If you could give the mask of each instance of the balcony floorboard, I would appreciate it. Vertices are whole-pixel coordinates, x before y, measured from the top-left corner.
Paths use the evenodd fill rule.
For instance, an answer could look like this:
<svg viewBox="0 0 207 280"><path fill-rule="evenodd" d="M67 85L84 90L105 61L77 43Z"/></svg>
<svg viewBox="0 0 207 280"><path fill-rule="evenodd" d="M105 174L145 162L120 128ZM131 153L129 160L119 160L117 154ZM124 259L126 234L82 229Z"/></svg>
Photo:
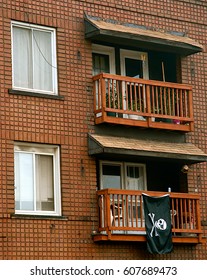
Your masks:
<svg viewBox="0 0 207 280"><path fill-rule="evenodd" d="M178 124L159 122L152 122L148 123L147 121L137 120L121 118L122 117L115 117L107 116L103 118L101 117L97 117L95 118L95 122L96 124L107 123L114 125L122 125L138 127L147 128L152 128L170 130L177 131L188 132L192 131L191 127L188 125L182 124L176 125Z"/></svg>
<svg viewBox="0 0 207 280"><path fill-rule="evenodd" d="M93 240L94 242L111 241L118 241L137 242L146 242L146 235L127 234L113 234L109 235L105 234L94 234L93 236ZM190 236L173 236L172 238L172 242L175 243L198 244L207 242L206 241L203 237L201 240L200 240L198 236L192 236L188 235Z"/></svg>

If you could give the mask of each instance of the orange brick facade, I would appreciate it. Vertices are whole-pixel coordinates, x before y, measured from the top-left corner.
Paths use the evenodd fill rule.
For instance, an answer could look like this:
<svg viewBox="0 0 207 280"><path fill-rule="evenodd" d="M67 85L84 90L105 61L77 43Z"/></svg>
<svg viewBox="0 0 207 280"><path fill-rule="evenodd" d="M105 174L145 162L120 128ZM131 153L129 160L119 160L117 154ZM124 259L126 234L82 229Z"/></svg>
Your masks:
<svg viewBox="0 0 207 280"><path fill-rule="evenodd" d="M95 159L88 155L87 133L94 131L95 126L93 113L92 70L91 42L84 37L84 13L94 16L151 27L162 30L173 30L185 33L205 47L207 43L207 31L206 20L207 16L206 1L181 0L169 1L143 1L125 0L117 1L113 0L101 1L96 0L78 1L46 1L2 0L0 4L0 98L1 109L0 114L0 259L129 259L207 259L206 243L195 245L176 244L171 254L160 256L153 256L147 253L145 243L122 242L94 243L91 235L98 225L96 190L97 186L96 163ZM61 176L61 201L62 219L38 217L14 217L14 141L37 143L54 144L60 146ZM11 20L56 28L57 43L58 93L62 98L45 98L41 96L31 96L9 93L12 86L11 28ZM207 154L207 109L206 90L207 60L206 49L202 52L182 59L182 83L191 83L193 87L193 97L195 125L194 132L186 134L187 140L195 144ZM206 163L194 164L188 176L189 191L198 191L201 195L201 220L205 222L207 214L206 200L207 176ZM201 229L207 236L207 229L204 224Z"/></svg>

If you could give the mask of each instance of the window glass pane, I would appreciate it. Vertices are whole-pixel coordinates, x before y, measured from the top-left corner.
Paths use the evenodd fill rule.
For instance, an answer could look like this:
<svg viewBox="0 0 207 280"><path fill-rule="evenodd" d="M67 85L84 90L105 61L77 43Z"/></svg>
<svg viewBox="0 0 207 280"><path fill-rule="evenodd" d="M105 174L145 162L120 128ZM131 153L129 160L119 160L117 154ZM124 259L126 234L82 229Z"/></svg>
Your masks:
<svg viewBox="0 0 207 280"><path fill-rule="evenodd" d="M51 32L33 30L33 39L34 61L34 86L33 84L34 89L44 90L47 91L52 91L53 89L52 76L52 63L53 63L52 59L52 55L51 44L52 46L51 37Z"/></svg>
<svg viewBox="0 0 207 280"><path fill-rule="evenodd" d="M33 159L33 155L28 153L15 153L15 209L18 210L34 210L34 188Z"/></svg>
<svg viewBox="0 0 207 280"><path fill-rule="evenodd" d="M95 75L103 72L104 73L110 73L109 60L109 55L100 54L96 53L93 53L93 74Z"/></svg>
<svg viewBox="0 0 207 280"><path fill-rule="evenodd" d="M102 184L103 188L113 188L120 189L121 187L121 166L119 165L113 165L103 164L102 167L102 173L103 171L102 178Z"/></svg>
<svg viewBox="0 0 207 280"><path fill-rule="evenodd" d="M37 210L46 211L54 211L54 188L53 167L53 156L47 155L37 155L35 156L36 162L36 206Z"/></svg>
<svg viewBox="0 0 207 280"><path fill-rule="evenodd" d="M33 68L32 61L32 47L31 32L30 30L25 28L13 27L13 78L14 86L18 87L27 88L32 88L32 69Z"/></svg>

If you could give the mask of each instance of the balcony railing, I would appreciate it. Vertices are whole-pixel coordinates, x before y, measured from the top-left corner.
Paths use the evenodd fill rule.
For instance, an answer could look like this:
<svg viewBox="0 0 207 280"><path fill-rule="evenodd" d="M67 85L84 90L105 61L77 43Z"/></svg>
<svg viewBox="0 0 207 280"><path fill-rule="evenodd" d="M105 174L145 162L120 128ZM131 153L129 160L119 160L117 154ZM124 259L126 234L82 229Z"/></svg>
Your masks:
<svg viewBox="0 0 207 280"><path fill-rule="evenodd" d="M93 77L94 89L94 104L95 120L96 124L106 122L114 124L118 124L165 129L175 130L187 132L193 130L193 116L192 87L188 85L134 78L110 74L102 73Z"/></svg>
<svg viewBox="0 0 207 280"><path fill-rule="evenodd" d="M109 189L105 189L97 191L99 218L99 228L97 234L94 235L94 241L114 240L115 241L146 241L145 223L142 196L143 191ZM173 242L182 243L202 243L202 236L200 216L199 198L199 194L177 193L169 193L171 204L171 220L172 226ZM147 194L153 196L161 196L167 193L144 191Z"/></svg>

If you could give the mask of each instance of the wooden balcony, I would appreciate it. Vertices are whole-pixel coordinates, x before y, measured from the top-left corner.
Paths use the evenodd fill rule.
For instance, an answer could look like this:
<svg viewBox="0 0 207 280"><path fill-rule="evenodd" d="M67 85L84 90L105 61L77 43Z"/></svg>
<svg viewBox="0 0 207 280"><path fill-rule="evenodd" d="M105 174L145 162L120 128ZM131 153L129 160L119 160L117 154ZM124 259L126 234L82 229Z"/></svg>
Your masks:
<svg viewBox="0 0 207 280"><path fill-rule="evenodd" d="M105 123L118 124L151 128L174 130L188 132L193 130L193 116L192 87L188 85L134 78L110 74L102 73L93 77L94 89L94 104L95 122L96 124Z"/></svg>
<svg viewBox="0 0 207 280"><path fill-rule="evenodd" d="M145 242L146 240L145 223L142 196L142 191L110 189L105 189L97 191L99 218L99 227L97 232L93 236L94 241L136 241ZM170 193L171 209L172 235L173 235L172 239L174 243L189 243L193 244L202 243L202 234L200 217L199 196L198 194L181 193ZM157 192L143 191L152 196L161 196L167 193Z"/></svg>

